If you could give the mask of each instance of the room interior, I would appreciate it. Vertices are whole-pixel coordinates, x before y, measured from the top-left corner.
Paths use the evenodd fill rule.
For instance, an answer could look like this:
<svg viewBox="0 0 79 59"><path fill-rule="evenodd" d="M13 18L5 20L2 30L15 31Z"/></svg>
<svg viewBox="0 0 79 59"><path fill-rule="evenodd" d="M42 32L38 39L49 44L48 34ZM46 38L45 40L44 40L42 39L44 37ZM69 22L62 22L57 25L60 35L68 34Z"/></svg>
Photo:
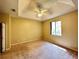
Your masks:
<svg viewBox="0 0 79 59"><path fill-rule="evenodd" d="M7 1L2 0L1 2L0 0L0 23L4 23L5 25L5 39L3 41L5 40L5 49L4 47L5 52L2 54L5 55L13 49L16 49L16 51L20 51L18 49L22 50L21 49L23 48L24 49L23 51L28 49L24 48L26 44L25 44L26 42L29 47L34 46L33 49L37 49L34 47L41 46L42 44L46 44L48 46L45 48L49 50L48 53L46 49L45 53L46 52L52 56L52 52L51 52L52 50L50 49L52 49L50 45L48 45L50 44L54 44L63 48L67 49L71 51L73 51L77 54L78 50L78 13L77 2L79 1L75 0L25 0L27 1L23 0L5 0ZM52 22L58 22L56 21L61 21L61 35L59 36L58 37L55 33L53 36L52 32L52 28L53 29L51 25ZM43 58L39 56L40 57L36 58L31 57L33 58L28 57L28 59L47 59L45 58ZM49 55L49 58L46 58L49 59L55 58L54 59L58 58L57 57L53 57L51 58ZM64 58L61 57L60 59L67 59L66 57ZM77 59L77 55L76 54L76 58L74 59ZM47 43L44 43L46 42L50 43L48 44ZM61 51L59 51L60 53L61 55ZM72 59L74 58L70 58L68 59ZM22 45L23 43L24 45L24 46ZM55 50L53 52L55 53L57 52L54 52ZM63 51L62 55L64 53ZM5 59L5 57L2 58ZM9 59L8 56L7 59ZM22 47L17 47L20 46ZM34 50L32 51L34 52ZM18 59L17 57L16 59ZM21 59L23 59L22 57ZM34 53L37 54L35 56L38 54Z"/></svg>

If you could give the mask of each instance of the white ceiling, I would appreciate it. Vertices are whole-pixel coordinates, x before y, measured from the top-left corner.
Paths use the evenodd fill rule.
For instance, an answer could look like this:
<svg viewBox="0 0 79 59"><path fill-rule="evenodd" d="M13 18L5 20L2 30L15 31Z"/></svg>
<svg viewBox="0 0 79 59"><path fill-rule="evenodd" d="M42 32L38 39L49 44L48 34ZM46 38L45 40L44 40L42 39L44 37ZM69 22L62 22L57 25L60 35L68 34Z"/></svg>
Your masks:
<svg viewBox="0 0 79 59"><path fill-rule="evenodd" d="M0 8L1 12L8 13L14 16L18 16L31 19L42 21L52 18L62 15L66 13L68 13L77 9L77 4L78 0L0 0ZM37 17L37 16L33 10L35 8L35 4L31 2L38 2L42 4L44 8L48 9L50 12L46 14L41 18ZM13 13L12 9L16 9L15 10Z"/></svg>

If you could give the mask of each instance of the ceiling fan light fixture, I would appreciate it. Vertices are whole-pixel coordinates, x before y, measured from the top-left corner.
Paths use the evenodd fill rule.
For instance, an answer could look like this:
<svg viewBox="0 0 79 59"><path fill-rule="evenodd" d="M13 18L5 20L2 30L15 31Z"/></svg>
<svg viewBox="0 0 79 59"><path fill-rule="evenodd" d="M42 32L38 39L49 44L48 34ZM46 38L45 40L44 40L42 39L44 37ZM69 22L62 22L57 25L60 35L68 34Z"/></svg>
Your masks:
<svg viewBox="0 0 79 59"><path fill-rule="evenodd" d="M48 10L44 9L35 9L35 12L38 17L42 17Z"/></svg>
<svg viewBox="0 0 79 59"><path fill-rule="evenodd" d="M43 5L41 3L37 2L36 3L36 8L35 6L34 11L37 17L41 18L43 16L47 13L48 13L48 9L43 7Z"/></svg>
<svg viewBox="0 0 79 59"><path fill-rule="evenodd" d="M40 13L36 15L39 17L42 17L44 15Z"/></svg>

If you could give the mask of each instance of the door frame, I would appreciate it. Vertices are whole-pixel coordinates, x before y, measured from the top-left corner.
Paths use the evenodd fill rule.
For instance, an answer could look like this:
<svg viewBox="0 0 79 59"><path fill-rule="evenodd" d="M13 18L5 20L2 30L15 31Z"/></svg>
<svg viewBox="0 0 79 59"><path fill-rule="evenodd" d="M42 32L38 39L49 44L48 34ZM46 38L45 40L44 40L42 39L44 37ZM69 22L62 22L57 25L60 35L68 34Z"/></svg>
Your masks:
<svg viewBox="0 0 79 59"><path fill-rule="evenodd" d="M2 23L2 52L5 52L6 50L6 24L4 23Z"/></svg>

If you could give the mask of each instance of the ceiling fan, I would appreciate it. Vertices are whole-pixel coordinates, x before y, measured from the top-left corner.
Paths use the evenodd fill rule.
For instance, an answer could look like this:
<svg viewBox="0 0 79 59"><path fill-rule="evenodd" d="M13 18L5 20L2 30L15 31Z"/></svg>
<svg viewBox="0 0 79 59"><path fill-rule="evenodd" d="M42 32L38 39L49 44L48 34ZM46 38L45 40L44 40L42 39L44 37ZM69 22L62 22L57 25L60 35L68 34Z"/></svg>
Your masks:
<svg viewBox="0 0 79 59"><path fill-rule="evenodd" d="M36 9L35 7L34 11L37 15L38 17L42 17L44 15L48 12L48 9L44 8L43 8L42 4L41 4L37 2L36 5Z"/></svg>
<svg viewBox="0 0 79 59"><path fill-rule="evenodd" d="M35 0L31 0L31 2L29 4L27 9L34 12L36 15L36 16L40 18L44 16L45 15L52 14L52 10L49 8L44 7L44 5L42 4L43 3Z"/></svg>

